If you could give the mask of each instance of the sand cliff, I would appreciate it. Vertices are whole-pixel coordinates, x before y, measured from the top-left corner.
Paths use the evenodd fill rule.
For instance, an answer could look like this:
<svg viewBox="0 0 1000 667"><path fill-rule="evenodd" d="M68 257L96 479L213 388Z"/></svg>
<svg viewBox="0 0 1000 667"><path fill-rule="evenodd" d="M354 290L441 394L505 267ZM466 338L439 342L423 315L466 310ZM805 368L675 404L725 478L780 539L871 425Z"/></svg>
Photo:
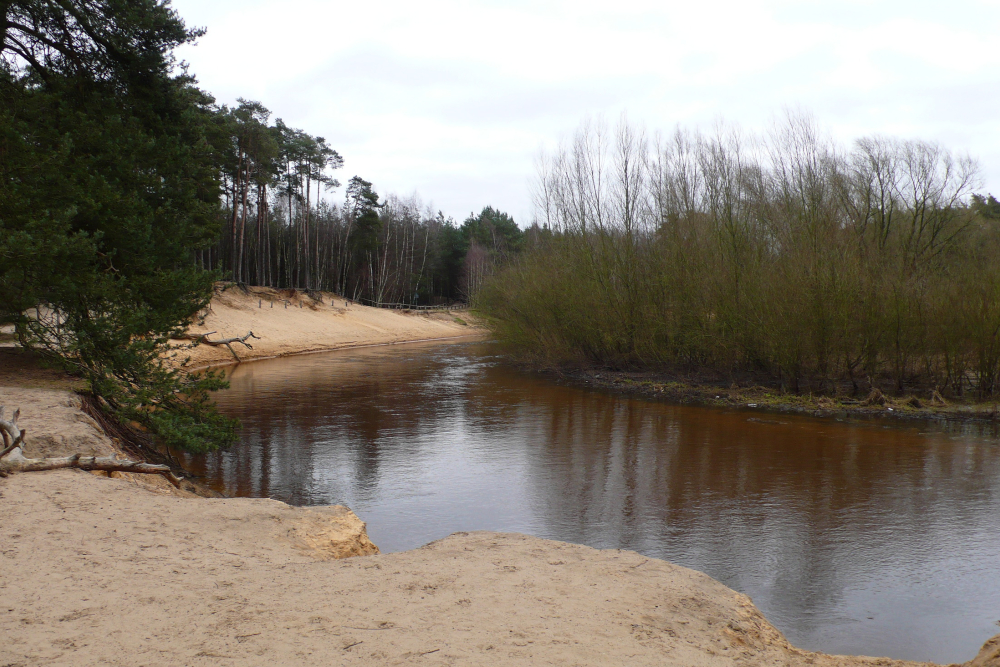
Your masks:
<svg viewBox="0 0 1000 667"><path fill-rule="evenodd" d="M210 308L201 313L189 332L194 335L212 332L208 340L245 336L251 330L258 339L247 339L253 350L235 342L232 347L241 360L247 360L338 349L349 347L482 335L487 333L470 322L470 316L463 312L433 311L429 312L393 310L365 306L328 293L314 293L310 296L303 292L265 288L241 288L219 286ZM233 363L234 356L227 348L198 345L192 348L178 341L175 359L180 360L190 357L189 365L194 368Z"/></svg>

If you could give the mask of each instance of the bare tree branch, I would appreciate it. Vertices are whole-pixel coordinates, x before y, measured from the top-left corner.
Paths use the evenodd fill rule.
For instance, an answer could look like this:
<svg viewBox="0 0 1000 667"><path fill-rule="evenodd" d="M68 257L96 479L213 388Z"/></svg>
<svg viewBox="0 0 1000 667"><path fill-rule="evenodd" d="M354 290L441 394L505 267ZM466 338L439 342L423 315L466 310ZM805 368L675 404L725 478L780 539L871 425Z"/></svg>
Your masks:
<svg viewBox="0 0 1000 667"><path fill-rule="evenodd" d="M207 338L207 337L217 332L206 332L208 333L198 334L187 333L176 336L174 340L190 340L194 341L193 345L205 344L213 347L223 346L227 347L237 361L242 361L232 347L232 343L239 343L251 350L254 348L246 341L249 339L261 339L250 330L245 336L229 338L214 341Z"/></svg>

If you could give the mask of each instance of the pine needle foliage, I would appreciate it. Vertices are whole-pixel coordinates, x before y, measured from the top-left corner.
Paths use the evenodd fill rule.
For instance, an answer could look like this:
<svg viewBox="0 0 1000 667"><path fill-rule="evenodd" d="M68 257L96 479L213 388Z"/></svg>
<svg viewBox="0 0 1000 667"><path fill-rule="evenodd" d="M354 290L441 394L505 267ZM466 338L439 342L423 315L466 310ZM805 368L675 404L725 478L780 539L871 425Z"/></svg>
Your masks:
<svg viewBox="0 0 1000 667"><path fill-rule="evenodd" d="M234 423L217 414L208 399L209 392L226 385L220 374L190 374L164 363L165 343L188 325L193 315L208 303L216 275L195 268L192 251L213 241L219 196L219 152L212 135L213 103L173 61L172 48L201 34L187 29L166 2L154 0L23 0L0 3L4 12L0 73L0 324L13 325L22 344L43 351L83 377L118 419L142 426L171 446L199 452L230 443L234 437Z"/></svg>

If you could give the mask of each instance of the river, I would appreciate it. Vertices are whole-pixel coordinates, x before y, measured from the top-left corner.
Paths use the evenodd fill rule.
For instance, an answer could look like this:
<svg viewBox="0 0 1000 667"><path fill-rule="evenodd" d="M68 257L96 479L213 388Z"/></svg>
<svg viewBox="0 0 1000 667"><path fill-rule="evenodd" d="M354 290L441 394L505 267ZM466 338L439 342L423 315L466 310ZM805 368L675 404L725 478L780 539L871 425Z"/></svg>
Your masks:
<svg viewBox="0 0 1000 667"><path fill-rule="evenodd" d="M460 530L514 531L601 548L628 549L697 569L748 595L795 646L819 651L947 662L970 660L1000 620L1000 442L990 427L881 424L674 405L561 384L508 366L489 343L436 344L361 349L255 362L234 368L230 388L216 397L222 412L242 420L241 443L226 452L187 459L188 467L215 488L236 496L270 497L298 505L346 504L367 522L370 537L385 552L410 549Z"/></svg>

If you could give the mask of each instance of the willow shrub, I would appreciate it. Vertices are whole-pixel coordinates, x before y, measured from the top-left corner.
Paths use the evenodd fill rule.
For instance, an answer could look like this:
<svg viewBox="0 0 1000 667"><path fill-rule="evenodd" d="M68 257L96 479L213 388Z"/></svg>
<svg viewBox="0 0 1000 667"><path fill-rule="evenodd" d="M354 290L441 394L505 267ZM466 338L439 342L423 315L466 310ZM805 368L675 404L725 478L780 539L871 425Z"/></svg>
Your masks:
<svg viewBox="0 0 1000 667"><path fill-rule="evenodd" d="M917 385L958 393L971 388L990 395L1000 386L1000 234L1000 221L990 208L995 200L973 197L977 165L931 144L882 138L865 139L846 150L823 139L810 122L794 117L768 137L750 137L729 131L710 137L681 133L654 141L625 123L613 131L585 126L568 146L546 159L538 184L539 217L551 233L534 235L535 243L485 284L475 303L489 318L497 336L525 353L551 360L619 365L664 364L729 372L743 369L765 373L791 390L833 391L845 382L857 389L870 383L904 389Z"/></svg>

